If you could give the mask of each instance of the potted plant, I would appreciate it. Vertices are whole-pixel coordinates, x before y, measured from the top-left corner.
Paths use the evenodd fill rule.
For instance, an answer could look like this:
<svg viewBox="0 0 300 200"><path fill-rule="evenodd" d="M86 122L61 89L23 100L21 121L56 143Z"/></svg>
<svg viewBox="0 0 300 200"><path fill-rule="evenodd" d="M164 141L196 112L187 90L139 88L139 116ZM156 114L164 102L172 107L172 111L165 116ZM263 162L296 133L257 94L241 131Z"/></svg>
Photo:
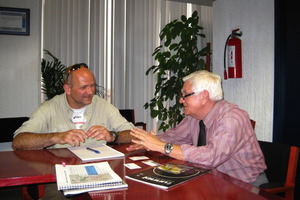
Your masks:
<svg viewBox="0 0 300 200"><path fill-rule="evenodd" d="M197 11L193 11L192 17L188 18L184 15L181 16L181 20L176 19L165 25L165 26L160 33L160 39L162 44L155 49L152 55L158 63L157 65L152 65L146 72L146 76L151 72L157 75L157 82L155 87L154 98L147 102L144 106L145 109L150 108L150 113L152 118L158 117L160 121L159 129L164 131L171 127L175 127L184 117L181 111L182 106L179 102L181 95L180 91L183 85L182 78L187 75L193 72L201 69L205 69L205 63L204 56L210 54L208 47L199 50L197 45L198 39L206 37L201 33L202 27L198 25L199 19Z"/></svg>
<svg viewBox="0 0 300 200"><path fill-rule="evenodd" d="M48 50L44 50L46 55L50 55L51 61L49 61L43 58L41 64L42 84L42 91L46 96L46 100L48 100L52 98L56 95L64 93L63 84L64 75L66 68L66 66L61 63L61 61L53 55Z"/></svg>

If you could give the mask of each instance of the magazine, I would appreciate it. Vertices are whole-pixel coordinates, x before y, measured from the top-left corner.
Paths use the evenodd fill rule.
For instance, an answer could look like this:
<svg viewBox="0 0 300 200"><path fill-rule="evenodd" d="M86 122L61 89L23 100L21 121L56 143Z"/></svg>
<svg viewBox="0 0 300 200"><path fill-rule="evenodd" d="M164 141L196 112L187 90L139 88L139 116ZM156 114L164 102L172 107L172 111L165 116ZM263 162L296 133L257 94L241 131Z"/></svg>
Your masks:
<svg viewBox="0 0 300 200"><path fill-rule="evenodd" d="M134 180L143 183L147 184L164 189L168 189L175 186L183 183L192 179L196 177L198 177L207 173L211 171L208 169L197 168L195 167L185 165L181 165L173 163L168 163L163 165L162 165L152 168L139 172L132 174L126 176L126 178Z"/></svg>
<svg viewBox="0 0 300 200"><path fill-rule="evenodd" d="M98 163L93 163L77 165L69 165L57 164L55 165L56 175L58 190L63 190L65 195L72 194L76 194L90 191L114 189L128 187L126 183L112 170L108 162L102 162Z"/></svg>
<svg viewBox="0 0 300 200"><path fill-rule="evenodd" d="M90 147L68 147L69 150L77 156L83 161L92 161L99 160L116 158L120 157L124 157L124 154L104 144L101 144L101 145Z"/></svg>

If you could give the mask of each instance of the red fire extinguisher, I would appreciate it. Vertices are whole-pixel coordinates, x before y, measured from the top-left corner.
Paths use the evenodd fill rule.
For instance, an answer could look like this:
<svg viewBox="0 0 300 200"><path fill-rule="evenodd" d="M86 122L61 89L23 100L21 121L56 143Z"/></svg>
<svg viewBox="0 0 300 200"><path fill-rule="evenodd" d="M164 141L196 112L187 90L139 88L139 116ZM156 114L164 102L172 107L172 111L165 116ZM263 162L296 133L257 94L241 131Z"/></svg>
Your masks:
<svg viewBox="0 0 300 200"><path fill-rule="evenodd" d="M238 38L242 36L242 32L238 33L239 29L236 29L232 31L232 32L228 37L226 41L224 53L224 79L231 78L242 78L242 55L241 40ZM226 54L228 63L227 68L226 65ZM228 49L227 53L226 51L227 47ZM227 72L228 69L228 74Z"/></svg>

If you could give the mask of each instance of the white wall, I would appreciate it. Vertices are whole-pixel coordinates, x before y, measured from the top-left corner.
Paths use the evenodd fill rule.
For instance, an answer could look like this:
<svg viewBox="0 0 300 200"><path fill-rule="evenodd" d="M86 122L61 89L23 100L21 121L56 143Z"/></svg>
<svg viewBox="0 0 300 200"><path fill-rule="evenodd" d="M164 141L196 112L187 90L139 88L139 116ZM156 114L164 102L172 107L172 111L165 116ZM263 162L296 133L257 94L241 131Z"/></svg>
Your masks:
<svg viewBox="0 0 300 200"><path fill-rule="evenodd" d="M256 126L255 130L259 140L272 141L273 111L274 75L274 0L217 0L213 2L213 71L223 77L223 61L224 47L226 40L232 29L240 28L243 32L242 39L243 78L239 79L228 79L223 81L224 95L225 99L229 101L237 104L243 109L247 111L252 119L256 121Z"/></svg>
<svg viewBox="0 0 300 200"><path fill-rule="evenodd" d="M0 35L0 114L0 118L25 116L29 116L38 106L40 103L40 66L41 58L40 60L41 14L41 0L0 0L0 7L8 7L25 8L30 9L30 36L8 35Z"/></svg>
<svg viewBox="0 0 300 200"><path fill-rule="evenodd" d="M243 61L243 79L231 79L223 81L224 93L225 99L238 105L249 113L250 117L256 121L256 132L259 139L271 141L272 139L273 103L274 77L274 0L215 0L213 6L213 71L223 76L223 54L225 41L232 29L239 28L243 31L242 41ZM30 36L0 35L0 117L29 116L33 110L37 108L40 103L40 46L41 14L41 0L0 0L0 6L7 7L29 8L31 12L30 21Z"/></svg>

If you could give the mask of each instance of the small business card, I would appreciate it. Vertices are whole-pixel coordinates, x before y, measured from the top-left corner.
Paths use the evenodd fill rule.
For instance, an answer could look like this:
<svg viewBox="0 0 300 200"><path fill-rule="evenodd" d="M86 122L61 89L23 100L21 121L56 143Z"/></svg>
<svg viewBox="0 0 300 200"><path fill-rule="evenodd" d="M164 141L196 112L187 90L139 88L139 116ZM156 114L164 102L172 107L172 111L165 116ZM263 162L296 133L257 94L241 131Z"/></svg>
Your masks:
<svg viewBox="0 0 300 200"><path fill-rule="evenodd" d="M134 161L140 160L144 160L149 159L148 157L144 156L134 156L129 158Z"/></svg>
<svg viewBox="0 0 300 200"><path fill-rule="evenodd" d="M130 169L137 169L141 168L141 167L134 163L127 163L123 165L126 165L124 166Z"/></svg>
<svg viewBox="0 0 300 200"><path fill-rule="evenodd" d="M143 161L141 162L150 166L156 166L160 165L160 164L152 160L146 160L148 161Z"/></svg>

